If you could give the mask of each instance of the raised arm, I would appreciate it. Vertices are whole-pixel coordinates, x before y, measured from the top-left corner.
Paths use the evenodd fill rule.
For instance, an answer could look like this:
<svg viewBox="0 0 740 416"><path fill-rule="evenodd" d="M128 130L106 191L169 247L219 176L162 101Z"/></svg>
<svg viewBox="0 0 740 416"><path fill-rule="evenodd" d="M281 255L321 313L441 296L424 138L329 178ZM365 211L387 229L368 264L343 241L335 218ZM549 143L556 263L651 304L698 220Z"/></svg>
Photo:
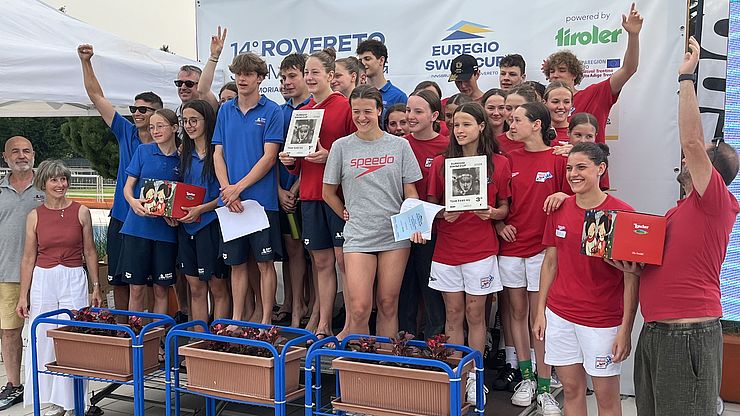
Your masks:
<svg viewBox="0 0 740 416"><path fill-rule="evenodd" d="M200 97L208 102L217 110L219 103L219 97L216 97L211 88L213 83L216 67L223 48L227 33L227 29L218 26L217 34L211 36L210 55L203 69L198 85L197 90Z"/></svg>
<svg viewBox="0 0 740 416"><path fill-rule="evenodd" d="M691 175L692 184L695 191L702 197L709 183L712 172L712 164L707 153L704 140L698 103L692 80L684 80L679 83L679 112L678 121L680 142L686 166ZM700 44L691 36L688 46L689 50L684 57L684 61L679 69L679 75L694 75L698 63L700 51Z"/></svg>
<svg viewBox="0 0 740 416"><path fill-rule="evenodd" d="M97 79L92 66L91 59L94 54L92 45L87 44L83 44L77 47L77 52L82 64L82 69L84 86L87 94L105 122L110 128L116 111L113 105L104 96L102 88Z"/></svg>
<svg viewBox="0 0 740 416"><path fill-rule="evenodd" d="M621 67L611 76L610 81L611 91L614 96L618 95L626 83L637 72L639 61L639 35L644 20L637 10L635 3L632 3L628 16L622 15L622 27L628 35L628 42L627 46Z"/></svg>

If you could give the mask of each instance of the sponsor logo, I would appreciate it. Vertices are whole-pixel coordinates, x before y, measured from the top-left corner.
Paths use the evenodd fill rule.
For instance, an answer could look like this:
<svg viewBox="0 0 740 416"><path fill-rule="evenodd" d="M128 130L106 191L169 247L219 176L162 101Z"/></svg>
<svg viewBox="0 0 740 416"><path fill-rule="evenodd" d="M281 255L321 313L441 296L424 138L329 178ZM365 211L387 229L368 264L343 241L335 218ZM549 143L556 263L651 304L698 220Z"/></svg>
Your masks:
<svg viewBox="0 0 740 416"><path fill-rule="evenodd" d="M433 160L433 158L427 158L425 162L425 168L430 168L432 164Z"/></svg>
<svg viewBox="0 0 740 416"><path fill-rule="evenodd" d="M513 178L519 175L519 172L512 172L511 177Z"/></svg>
<svg viewBox="0 0 740 416"><path fill-rule="evenodd" d="M606 29L601 29L594 24L591 29L586 31L573 31L569 28L560 28L555 37L558 47L583 45L617 43L622 32L621 28L612 30Z"/></svg>
<svg viewBox="0 0 740 416"><path fill-rule="evenodd" d="M264 126L266 122L266 119L263 117L259 117L255 119L255 125L260 126Z"/></svg>
<svg viewBox="0 0 740 416"><path fill-rule="evenodd" d="M261 255L268 255L272 253L272 248L270 247L266 247L261 249Z"/></svg>
<svg viewBox="0 0 740 416"><path fill-rule="evenodd" d="M486 289L490 288L494 278L492 275L490 275L486 277L480 279L480 288L482 289Z"/></svg>
<svg viewBox="0 0 740 416"><path fill-rule="evenodd" d="M334 238L337 239L343 239L344 237L343 238L343 234L342 232L338 232L336 233Z"/></svg>
<svg viewBox="0 0 740 416"><path fill-rule="evenodd" d="M304 239L303 241L305 246L308 246L310 242L310 240L308 239Z"/></svg>
<svg viewBox="0 0 740 416"><path fill-rule="evenodd" d="M204 275L205 273L205 269L203 268L198 268L197 271L200 276Z"/></svg>
<svg viewBox="0 0 740 416"><path fill-rule="evenodd" d="M107 275L107 278L108 282L112 282L113 280L113 276L111 275Z"/></svg>
<svg viewBox="0 0 740 416"><path fill-rule="evenodd" d="M125 271L124 276L126 279L130 279L132 278L132 274L130 272L126 272Z"/></svg>
<svg viewBox="0 0 740 416"><path fill-rule="evenodd" d="M566 227L563 225L557 225L555 232L556 237L561 238L565 238L566 236Z"/></svg>
<svg viewBox="0 0 740 416"><path fill-rule="evenodd" d="M34 201L39 202L44 202L45 200L45 195L43 194L36 194L34 197Z"/></svg>
<svg viewBox="0 0 740 416"><path fill-rule="evenodd" d="M547 171L548 172L537 172L535 180L537 182L544 182L548 179L554 178L551 172Z"/></svg>
<svg viewBox="0 0 740 416"><path fill-rule="evenodd" d="M166 274L161 274L156 278L159 280L167 280L172 279L173 275L172 273L164 273Z"/></svg>
<svg viewBox="0 0 740 416"><path fill-rule="evenodd" d="M634 227L633 231L635 234L642 235L648 234L650 226L636 223L633 223Z"/></svg>
<svg viewBox="0 0 740 416"><path fill-rule="evenodd" d="M452 32L441 41L444 41L484 38L479 34L493 31L487 26L463 20L459 21L459 22L447 29L447 31Z"/></svg>
<svg viewBox="0 0 740 416"><path fill-rule="evenodd" d="M437 279L435 277L431 276L429 278L430 283L431 282L437 281Z"/></svg>
<svg viewBox="0 0 740 416"><path fill-rule="evenodd" d="M595 357L595 368L598 369L607 369L609 365L613 363L613 357L612 355L609 355L605 356L599 356Z"/></svg>
<svg viewBox="0 0 740 416"><path fill-rule="evenodd" d="M228 257L228 254L226 253L222 253L222 257L225 261Z"/></svg>
<svg viewBox="0 0 740 416"><path fill-rule="evenodd" d="M188 200L194 200L195 198L195 194L191 192L186 192L185 197Z"/></svg>
<svg viewBox="0 0 740 416"><path fill-rule="evenodd" d="M395 162L395 157L391 155L387 155L380 157L354 158L350 160L350 166L355 168L364 169L366 170L358 174L356 178L360 177L378 170L387 165L391 164Z"/></svg>

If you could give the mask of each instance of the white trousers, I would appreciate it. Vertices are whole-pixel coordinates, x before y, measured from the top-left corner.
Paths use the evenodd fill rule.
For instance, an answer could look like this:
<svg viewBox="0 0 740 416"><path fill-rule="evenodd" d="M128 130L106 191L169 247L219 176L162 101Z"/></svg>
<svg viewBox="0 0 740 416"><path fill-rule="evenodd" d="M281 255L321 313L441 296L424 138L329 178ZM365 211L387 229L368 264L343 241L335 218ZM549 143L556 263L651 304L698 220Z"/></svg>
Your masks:
<svg viewBox="0 0 740 416"><path fill-rule="evenodd" d="M88 281L86 273L82 267L71 268L59 265L49 269L34 267L29 299L29 325L39 315L46 312L62 308L73 310L82 308L88 305ZM74 396L73 379L45 374L39 374L39 397L41 404L49 403L58 405L68 410L74 409ZM47 370L45 365L56 360L53 343L53 339L47 337L46 330L58 328L58 325L42 324L37 327L37 362L39 371ZM24 406L33 405L32 359L30 339L29 334L25 357L25 377ZM58 315L57 319L67 319L67 315Z"/></svg>

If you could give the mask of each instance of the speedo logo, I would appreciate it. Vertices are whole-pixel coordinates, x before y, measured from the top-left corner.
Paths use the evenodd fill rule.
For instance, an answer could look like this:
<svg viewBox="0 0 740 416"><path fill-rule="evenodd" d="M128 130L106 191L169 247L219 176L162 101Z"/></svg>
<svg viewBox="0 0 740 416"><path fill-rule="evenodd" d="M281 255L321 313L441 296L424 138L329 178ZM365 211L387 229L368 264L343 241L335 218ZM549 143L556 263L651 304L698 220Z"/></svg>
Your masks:
<svg viewBox="0 0 740 416"><path fill-rule="evenodd" d="M636 223L633 223L634 227L633 232L636 234L643 235L648 234L650 226Z"/></svg>
<svg viewBox="0 0 740 416"><path fill-rule="evenodd" d="M357 178L378 170L386 165L391 164L395 162L395 157L391 155L387 155L380 157L354 158L350 160L350 166L355 168L366 169L355 177Z"/></svg>
<svg viewBox="0 0 740 416"><path fill-rule="evenodd" d="M619 35L622 33L622 28L613 30L603 29L599 29L597 26L593 25L590 31L571 32L571 28L560 28L555 37L558 47L595 44L599 44L614 43L618 42Z"/></svg>

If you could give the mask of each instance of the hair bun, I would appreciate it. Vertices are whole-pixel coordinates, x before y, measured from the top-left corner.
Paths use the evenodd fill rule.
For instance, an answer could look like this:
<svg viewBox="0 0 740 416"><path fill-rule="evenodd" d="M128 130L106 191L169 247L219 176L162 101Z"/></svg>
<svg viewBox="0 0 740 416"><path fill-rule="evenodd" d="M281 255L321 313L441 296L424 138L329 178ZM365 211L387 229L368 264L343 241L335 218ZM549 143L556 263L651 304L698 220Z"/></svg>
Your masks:
<svg viewBox="0 0 740 416"><path fill-rule="evenodd" d="M605 155L606 156L610 156L610 151L609 146L604 143L596 143Z"/></svg>
<svg viewBox="0 0 740 416"><path fill-rule="evenodd" d="M324 50L322 51L330 56L332 60L336 60L336 56L337 56L336 50L332 47L330 47L323 49Z"/></svg>

